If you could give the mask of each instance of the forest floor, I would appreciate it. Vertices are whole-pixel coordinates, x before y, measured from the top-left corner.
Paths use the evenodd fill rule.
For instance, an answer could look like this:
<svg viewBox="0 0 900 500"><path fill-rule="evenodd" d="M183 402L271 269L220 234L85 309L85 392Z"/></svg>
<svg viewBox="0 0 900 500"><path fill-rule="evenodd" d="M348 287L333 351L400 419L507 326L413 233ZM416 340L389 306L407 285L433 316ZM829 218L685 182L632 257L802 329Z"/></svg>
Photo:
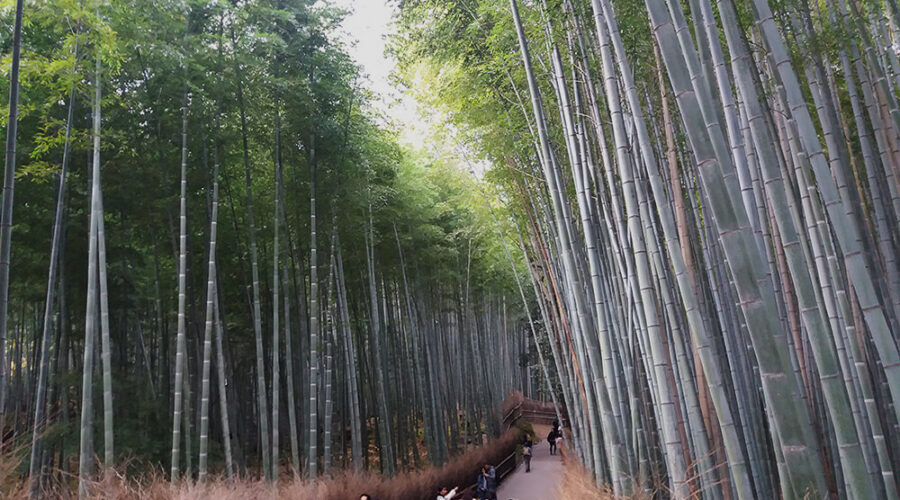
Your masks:
<svg viewBox="0 0 900 500"><path fill-rule="evenodd" d="M550 455L549 446L546 440L540 437L546 437L549 433L551 426L534 424L534 430L538 438L533 447L533 455L531 465L531 472L526 472L524 463L519 464L514 472L504 479L498 490L498 500L548 500L560 498L558 490L564 475L562 458L560 454Z"/></svg>

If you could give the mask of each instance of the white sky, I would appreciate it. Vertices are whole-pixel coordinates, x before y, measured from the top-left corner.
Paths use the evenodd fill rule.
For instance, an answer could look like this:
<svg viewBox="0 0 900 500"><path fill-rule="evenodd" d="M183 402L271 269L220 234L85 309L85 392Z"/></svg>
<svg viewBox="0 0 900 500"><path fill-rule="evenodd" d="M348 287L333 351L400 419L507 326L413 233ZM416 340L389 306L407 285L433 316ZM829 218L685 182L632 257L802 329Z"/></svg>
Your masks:
<svg viewBox="0 0 900 500"><path fill-rule="evenodd" d="M401 141L420 151L430 150L431 154L454 154L448 151L435 151L426 141L433 123L421 117L415 99L392 86L390 82L390 75L396 66L396 62L385 54L387 38L394 30L392 18L396 11L395 7L388 5L388 0L331 0L338 6L352 11L343 24L343 31L349 46L348 51L357 63L361 65L366 79L365 86L378 96L373 105L399 128ZM479 178L489 165L477 160L474 165L469 164ZM448 130L442 139L451 139L455 134Z"/></svg>
<svg viewBox="0 0 900 500"><path fill-rule="evenodd" d="M396 9L388 5L387 0L333 0L336 5L347 9L352 12L342 25L349 44L349 54L362 66L366 79L366 87L376 93L379 97L375 104L377 108L404 128L415 125L417 120L414 103L391 85L388 78L397 65L394 60L385 55L387 42L386 37L393 31L392 18Z"/></svg>
<svg viewBox="0 0 900 500"><path fill-rule="evenodd" d="M343 27L351 40L357 41L350 47L350 54L363 66L364 70L370 77L373 90L380 93L385 93L391 90L388 77L395 64L391 61L386 61L384 53L386 42L385 37L389 32L392 17L394 13L394 9L387 5L386 0L334 0L337 5L351 11L350 16L345 20Z"/></svg>

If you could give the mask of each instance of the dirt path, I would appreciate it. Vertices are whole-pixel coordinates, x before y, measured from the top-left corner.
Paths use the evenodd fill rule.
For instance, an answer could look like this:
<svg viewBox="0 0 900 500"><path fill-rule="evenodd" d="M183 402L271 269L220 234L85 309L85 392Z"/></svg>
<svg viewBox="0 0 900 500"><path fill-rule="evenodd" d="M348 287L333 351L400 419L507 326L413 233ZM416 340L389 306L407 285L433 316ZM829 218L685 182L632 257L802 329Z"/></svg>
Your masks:
<svg viewBox="0 0 900 500"><path fill-rule="evenodd" d="M546 437L550 430L550 426L534 425L535 431L540 440L533 448L533 456L531 466L531 472L526 473L524 463L520 464L515 471L504 479L498 490L498 500L552 500L557 498L557 492L563 473L563 468L560 454L550 455L549 448Z"/></svg>

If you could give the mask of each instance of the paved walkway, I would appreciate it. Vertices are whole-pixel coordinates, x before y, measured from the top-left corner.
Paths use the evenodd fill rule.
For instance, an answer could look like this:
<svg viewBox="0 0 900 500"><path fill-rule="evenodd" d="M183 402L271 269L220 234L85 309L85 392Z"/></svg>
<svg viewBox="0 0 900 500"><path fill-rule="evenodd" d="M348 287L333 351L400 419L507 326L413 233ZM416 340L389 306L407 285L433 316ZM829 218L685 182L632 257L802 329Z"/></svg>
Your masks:
<svg viewBox="0 0 900 500"><path fill-rule="evenodd" d="M546 437L550 430L550 426L534 425L535 431L541 441L534 445L531 466L531 472L526 473L524 463L520 464L515 471L504 479L498 490L498 500L552 500L558 498L557 493L563 472L563 467L560 454L550 456L549 447Z"/></svg>

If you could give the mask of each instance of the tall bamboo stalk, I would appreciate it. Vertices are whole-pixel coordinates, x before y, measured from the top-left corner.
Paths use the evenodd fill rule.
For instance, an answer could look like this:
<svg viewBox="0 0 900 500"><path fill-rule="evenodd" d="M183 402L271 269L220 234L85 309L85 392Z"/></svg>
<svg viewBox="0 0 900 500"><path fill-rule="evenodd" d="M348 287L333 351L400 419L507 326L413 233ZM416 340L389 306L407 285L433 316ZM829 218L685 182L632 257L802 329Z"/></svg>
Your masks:
<svg viewBox="0 0 900 500"><path fill-rule="evenodd" d="M82 499L91 495L90 483L94 472L93 407L93 380L95 343L98 327L99 300L97 287L99 280L99 270L98 227L100 220L99 214L102 210L100 183L100 111L102 90L100 81L101 71L101 61L99 53L96 57L94 87L93 118L93 145L91 191L91 200L88 259L88 283L85 319L85 334L82 389L79 476L79 495Z"/></svg>
<svg viewBox="0 0 900 500"><path fill-rule="evenodd" d="M318 298L318 278L316 198L316 183L317 163L315 145L315 138L311 138L309 165L310 218L310 286L309 305L310 346L309 397L307 464L307 477L313 479L317 477L318 446L318 394L317 390L318 376L319 313Z"/></svg>
<svg viewBox="0 0 900 500"><path fill-rule="evenodd" d="M186 314L187 232L187 142L188 120L188 94L185 88L182 105L181 159L180 206L179 228L178 279L178 314L177 327L173 414L173 422L170 481L174 484L178 477L182 435L182 427L184 418L183 411L185 400L183 395L186 360ZM185 432L191 432L186 427Z"/></svg>
<svg viewBox="0 0 900 500"><path fill-rule="evenodd" d="M242 142L242 153L245 177L245 188L247 199L247 216L251 258L252 288L252 314L256 354L256 388L258 419L261 433L263 474L267 481L272 481L276 478L271 461L271 444L269 432L269 416L267 400L267 388L265 378L265 359L263 346L258 254L250 164L247 119L244 99L242 79L239 75L237 83L237 93L240 117ZM237 43L233 26L231 35L232 43ZM236 70L240 72L236 61Z"/></svg>
<svg viewBox="0 0 900 500"><path fill-rule="evenodd" d="M57 277L62 243L63 221L67 186L66 182L70 157L70 148L75 99L75 88L69 92L69 98L61 169L58 175L57 194L52 237L46 296L45 300L41 343L39 372L35 398L31 456L29 474L31 497L39 497L43 475L41 464L41 438L45 424L44 419L46 403L47 381L49 374L50 339L57 281ZM74 60L78 61L78 39L76 35L73 51Z"/></svg>
<svg viewBox="0 0 900 500"><path fill-rule="evenodd" d="M10 77L9 110L8 115L6 144L4 160L4 174L0 212L0 428L5 420L8 388L9 364L7 357L9 285L12 223L13 219L13 202L15 175L18 120L19 70L20 62L24 0L17 0L13 32Z"/></svg>

